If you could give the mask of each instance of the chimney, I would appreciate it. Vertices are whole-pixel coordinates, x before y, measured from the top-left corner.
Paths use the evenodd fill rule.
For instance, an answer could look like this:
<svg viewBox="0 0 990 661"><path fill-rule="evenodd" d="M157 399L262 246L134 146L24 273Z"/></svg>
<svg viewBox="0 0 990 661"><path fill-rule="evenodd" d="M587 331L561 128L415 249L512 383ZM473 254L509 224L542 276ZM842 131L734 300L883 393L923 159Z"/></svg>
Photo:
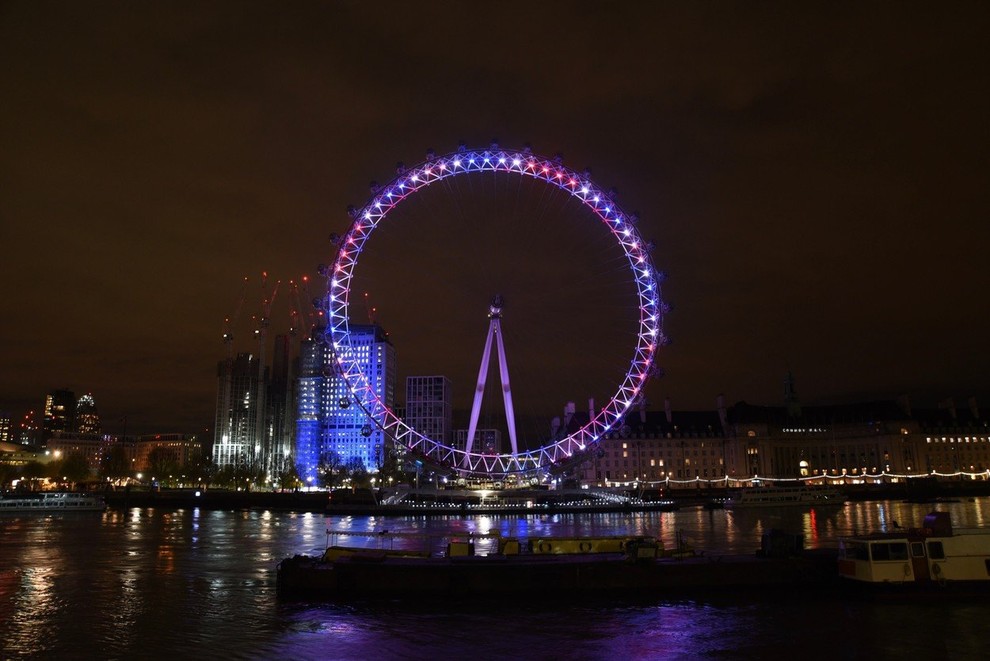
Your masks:
<svg viewBox="0 0 990 661"><path fill-rule="evenodd" d="M576 410L576 406L574 402L568 402L565 407L564 412L564 416L563 425L566 430L569 426L571 421Z"/></svg>
<svg viewBox="0 0 990 661"><path fill-rule="evenodd" d="M560 417L554 417L551 422L551 437L556 438L561 426L561 421Z"/></svg>
<svg viewBox="0 0 990 661"><path fill-rule="evenodd" d="M645 396L641 396L639 402L639 416L641 424L645 425L646 421L647 402Z"/></svg>
<svg viewBox="0 0 990 661"><path fill-rule="evenodd" d="M796 390L794 376L789 369L784 382L784 401L788 415L792 418L796 418L801 416L801 408Z"/></svg>
<svg viewBox="0 0 990 661"><path fill-rule="evenodd" d="M720 423L724 431L728 429L727 414L724 395L720 393L717 397L716 400L717 409Z"/></svg>
<svg viewBox="0 0 990 661"><path fill-rule="evenodd" d="M595 405L594 398L589 398L588 403L588 411L589 421L593 420L595 416Z"/></svg>
<svg viewBox="0 0 990 661"><path fill-rule="evenodd" d="M672 424L672 414L671 401L669 397L665 398L665 409L666 419L668 424Z"/></svg>
<svg viewBox="0 0 990 661"><path fill-rule="evenodd" d="M905 394L897 398L896 402L899 407L905 415L909 418L911 417L911 408L910 399L909 395Z"/></svg>
<svg viewBox="0 0 990 661"><path fill-rule="evenodd" d="M967 401L971 414L975 421L980 419L979 410L976 398L975 396L971 396Z"/></svg>
<svg viewBox="0 0 990 661"><path fill-rule="evenodd" d="M957 419L956 410L953 397L949 397L939 403L938 408L941 410L948 410L950 416L953 421Z"/></svg>

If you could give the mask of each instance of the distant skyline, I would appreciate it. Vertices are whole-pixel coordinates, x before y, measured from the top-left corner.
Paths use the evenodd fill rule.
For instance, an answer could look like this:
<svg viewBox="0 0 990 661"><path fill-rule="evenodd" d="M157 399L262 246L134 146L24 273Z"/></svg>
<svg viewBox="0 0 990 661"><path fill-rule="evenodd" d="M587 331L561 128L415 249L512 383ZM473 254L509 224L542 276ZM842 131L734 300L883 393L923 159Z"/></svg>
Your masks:
<svg viewBox="0 0 990 661"><path fill-rule="evenodd" d="M623 208L639 212L642 235L656 242L655 265L669 274L662 291L674 309L664 322L673 343L659 355L665 376L648 387L651 409L712 409L716 398L770 405L783 402L783 377L792 370L802 402L831 403L910 396L916 407L973 397L990 408L990 354L984 346L986 268L990 75L984 37L990 30L990 8L983 3L846 5L704 3L563 4L506 1L479 13L473 4L329 3L89 4L12 1L0 7L0 191L0 266L5 295L0 321L0 407L16 420L56 388L92 393L107 431L132 433L199 432L212 427L224 318L234 314L249 276L235 348L249 351L249 317L259 312L261 271L282 283L310 276L312 297L321 293L316 268L334 259L328 236L348 229L347 205L367 202L370 182L393 178L396 164L491 141L553 155L617 191ZM363 257L355 293L366 292L397 347L401 373L448 372L469 395L478 372L490 296L505 294L510 370L520 389L547 395L534 409L599 398L627 357L623 280L594 224L533 188L517 193L496 182L419 200ZM541 382L539 372L558 374L558 382ZM454 198L470 209L450 213ZM351 314L367 314L356 300Z"/></svg>

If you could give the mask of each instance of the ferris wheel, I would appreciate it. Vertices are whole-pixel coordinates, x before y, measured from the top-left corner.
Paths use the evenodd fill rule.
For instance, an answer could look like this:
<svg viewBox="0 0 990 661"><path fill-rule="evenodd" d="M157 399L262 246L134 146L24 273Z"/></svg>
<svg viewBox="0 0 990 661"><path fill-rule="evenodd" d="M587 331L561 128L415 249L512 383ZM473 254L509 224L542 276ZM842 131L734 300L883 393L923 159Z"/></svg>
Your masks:
<svg viewBox="0 0 990 661"><path fill-rule="evenodd" d="M361 208L348 208L353 221L345 234L335 237L337 251L333 264L327 269L328 287L323 304L327 324L323 339L328 344L332 371L343 379L354 401L364 409L371 423L413 456L465 476L501 478L543 473L591 454L601 440L620 429L624 416L641 403L648 380L660 371L656 361L660 348L668 343L663 330L663 317L669 308L660 295L664 274L656 269L651 255L653 245L643 240L637 228L637 217L621 209L611 193L594 184L588 172L580 173L564 166L559 157L547 158L536 155L528 148L517 150L503 149L495 142L485 149L470 149L462 145L454 152L439 156L429 151L426 160L412 167L398 167L396 177L384 186L373 185L373 197ZM350 336L352 291L359 258L368 250L370 237L397 209L426 188L455 177L470 177L479 173L496 173L534 180L579 202L602 224L622 255L628 282L632 282L637 318L635 336L628 367L605 405L589 414L587 423L534 449L517 449L514 437L512 453L494 453L473 449L469 438L466 447L455 447L427 436L410 427L382 400L356 356Z"/></svg>

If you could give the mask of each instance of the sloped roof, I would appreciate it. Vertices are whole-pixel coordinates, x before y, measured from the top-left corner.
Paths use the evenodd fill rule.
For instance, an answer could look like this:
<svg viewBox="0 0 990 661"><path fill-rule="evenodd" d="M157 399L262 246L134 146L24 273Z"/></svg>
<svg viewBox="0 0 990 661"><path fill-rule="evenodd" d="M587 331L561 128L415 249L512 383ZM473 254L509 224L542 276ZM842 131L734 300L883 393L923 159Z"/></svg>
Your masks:
<svg viewBox="0 0 990 661"><path fill-rule="evenodd" d="M819 406L800 406L798 415L793 415L788 407L781 406L775 407L750 405L742 401L730 407L728 413L729 421L735 424L760 423L775 426L785 426L799 422L804 425L854 424L859 423L868 424L878 422L905 420L911 419L895 401L879 400L846 404Z"/></svg>
<svg viewBox="0 0 990 661"><path fill-rule="evenodd" d="M975 428L990 429L990 420L974 415L967 405L962 407L956 407L954 417L952 411L947 408L927 409L920 409L913 411L913 417L924 430L936 430L971 429Z"/></svg>

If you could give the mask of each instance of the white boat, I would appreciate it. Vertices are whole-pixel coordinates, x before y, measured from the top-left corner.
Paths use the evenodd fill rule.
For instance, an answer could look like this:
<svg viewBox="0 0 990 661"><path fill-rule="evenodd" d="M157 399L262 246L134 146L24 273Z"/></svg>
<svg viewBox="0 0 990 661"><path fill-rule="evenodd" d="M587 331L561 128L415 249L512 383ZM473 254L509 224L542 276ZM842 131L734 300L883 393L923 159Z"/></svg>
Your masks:
<svg viewBox="0 0 990 661"><path fill-rule="evenodd" d="M17 512L57 512L80 511L104 511L107 507L105 500L102 495L89 493L61 492L40 492L32 493L0 496L0 513Z"/></svg>
<svg viewBox="0 0 990 661"><path fill-rule="evenodd" d="M723 505L727 509L793 506L836 506L841 505L845 502L845 498L838 490L827 487L811 487L803 485L790 487L756 487L746 488L729 497Z"/></svg>
<svg viewBox="0 0 990 661"><path fill-rule="evenodd" d="M898 529L884 533L877 533L840 539L838 570L841 579L864 584L911 586L943 586L966 585L990 588L990 529L953 529L948 512L933 512L925 516L922 528Z"/></svg>

